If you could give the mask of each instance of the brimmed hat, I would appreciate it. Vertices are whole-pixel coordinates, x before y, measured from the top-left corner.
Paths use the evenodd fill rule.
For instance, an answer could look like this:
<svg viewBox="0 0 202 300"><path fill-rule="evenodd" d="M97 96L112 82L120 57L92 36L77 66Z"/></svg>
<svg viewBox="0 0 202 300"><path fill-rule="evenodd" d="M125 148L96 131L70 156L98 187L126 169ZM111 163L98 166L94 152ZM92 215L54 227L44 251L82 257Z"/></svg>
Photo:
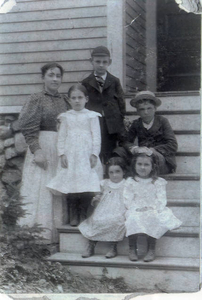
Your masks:
<svg viewBox="0 0 202 300"><path fill-rule="evenodd" d="M107 47L101 46L97 46L99 47L94 48L91 54L92 58L94 56L109 56L110 58L110 52Z"/></svg>
<svg viewBox="0 0 202 300"><path fill-rule="evenodd" d="M136 94L135 98L131 99L130 103L132 107L137 107L138 102L141 100L152 100L155 104L156 107L160 106L162 102L161 101L160 99L156 97L154 93L149 91L141 91Z"/></svg>

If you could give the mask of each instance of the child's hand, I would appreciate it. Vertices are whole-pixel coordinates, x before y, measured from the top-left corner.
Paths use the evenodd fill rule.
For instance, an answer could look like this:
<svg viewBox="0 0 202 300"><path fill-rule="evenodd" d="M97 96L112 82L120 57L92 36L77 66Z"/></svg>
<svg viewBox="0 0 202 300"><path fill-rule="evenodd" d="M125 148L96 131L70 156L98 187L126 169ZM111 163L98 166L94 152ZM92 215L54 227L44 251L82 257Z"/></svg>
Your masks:
<svg viewBox="0 0 202 300"><path fill-rule="evenodd" d="M91 168L94 168L96 166L97 162L97 158L93 153L90 157L90 162Z"/></svg>
<svg viewBox="0 0 202 300"><path fill-rule="evenodd" d="M68 168L68 161L66 155L61 155L61 167L64 168Z"/></svg>
<svg viewBox="0 0 202 300"><path fill-rule="evenodd" d="M139 212L144 212L149 210L153 210L153 208L151 207L143 207L141 208L137 208L136 211Z"/></svg>
<svg viewBox="0 0 202 300"><path fill-rule="evenodd" d="M137 153L139 153L139 147L137 146L132 146L130 149L130 150L133 155Z"/></svg>
<svg viewBox="0 0 202 300"><path fill-rule="evenodd" d="M136 146L132 148L131 151L133 155L137 153L144 153L150 156L151 156L153 152L150 148L144 147L140 147Z"/></svg>
<svg viewBox="0 0 202 300"><path fill-rule="evenodd" d="M94 207L96 207L97 206L99 201L100 201L102 194L100 193L96 195L95 195L91 201L91 205Z"/></svg>

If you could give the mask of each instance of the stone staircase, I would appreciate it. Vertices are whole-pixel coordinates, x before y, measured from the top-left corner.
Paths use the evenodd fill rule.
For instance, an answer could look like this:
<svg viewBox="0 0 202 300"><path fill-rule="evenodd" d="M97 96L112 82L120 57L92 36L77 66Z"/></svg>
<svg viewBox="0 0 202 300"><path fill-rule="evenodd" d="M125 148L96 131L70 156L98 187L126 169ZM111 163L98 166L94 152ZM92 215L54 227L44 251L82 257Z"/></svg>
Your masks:
<svg viewBox="0 0 202 300"><path fill-rule="evenodd" d="M138 252L141 259L137 262L131 262L128 257L128 243L127 238L118 244L118 256L112 259L106 259L104 255L106 254L108 247L108 243L98 243L96 247L95 255L84 260L81 255L86 246L87 241L81 235L78 229L65 225L61 226L58 230L60 238L59 251L48 258L51 261L58 261L69 266L73 272L85 274L90 277L93 276L102 276L103 272L108 276L114 278L122 276L135 293L136 290L163 292L191 292L198 291L200 279L199 274L199 250L200 188L199 176L200 172L200 97L198 92L183 92L179 93L162 93L157 95L163 101L157 113L165 116L170 122L175 132L178 141L177 166L177 172L163 177L168 181L167 188L168 205L173 212L183 223L179 229L168 232L162 238L157 241L156 258L153 262L145 263L141 258L144 254L146 250L146 245L144 237L140 237L138 241ZM129 105L132 94L126 98L127 117L132 120L137 117L135 109Z"/></svg>

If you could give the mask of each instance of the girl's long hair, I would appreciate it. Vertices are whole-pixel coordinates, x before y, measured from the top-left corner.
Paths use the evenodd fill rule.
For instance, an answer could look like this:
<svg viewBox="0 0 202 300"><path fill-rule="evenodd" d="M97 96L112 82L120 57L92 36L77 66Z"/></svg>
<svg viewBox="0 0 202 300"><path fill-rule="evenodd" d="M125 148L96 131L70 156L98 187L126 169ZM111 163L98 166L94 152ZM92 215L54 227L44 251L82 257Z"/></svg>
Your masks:
<svg viewBox="0 0 202 300"><path fill-rule="evenodd" d="M124 174L126 170L126 162L123 158L119 157L114 157L110 158L106 165L107 170L106 168L106 170L108 175L109 169L112 166L118 166L123 170Z"/></svg>
<svg viewBox="0 0 202 300"><path fill-rule="evenodd" d="M157 157L154 155L153 154L151 155L150 156L145 153L138 153L134 155L131 162L131 173L133 177L138 176L139 176L136 171L136 164L138 157L145 157L150 158L152 165L152 169L150 174L149 177L150 177L154 180L151 182L155 183L154 182L158 177L157 178L158 162Z"/></svg>

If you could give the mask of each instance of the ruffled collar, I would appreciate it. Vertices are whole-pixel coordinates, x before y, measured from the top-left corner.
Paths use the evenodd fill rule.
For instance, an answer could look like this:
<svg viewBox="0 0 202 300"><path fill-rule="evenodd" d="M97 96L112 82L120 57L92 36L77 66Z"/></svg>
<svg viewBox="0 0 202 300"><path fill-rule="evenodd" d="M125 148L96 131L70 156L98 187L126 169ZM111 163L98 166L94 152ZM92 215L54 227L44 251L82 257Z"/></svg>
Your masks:
<svg viewBox="0 0 202 300"><path fill-rule="evenodd" d="M153 179L151 177L149 178L143 178L136 176L134 178L135 181L144 183L148 183L152 182Z"/></svg>
<svg viewBox="0 0 202 300"><path fill-rule="evenodd" d="M112 182L109 178L108 180L109 184L109 187L114 189L118 188L124 184L125 180L126 179L124 179L118 183L116 183Z"/></svg>
<svg viewBox="0 0 202 300"><path fill-rule="evenodd" d="M90 111L88 109L84 108L84 109L77 111L76 111L72 109L68 111L69 113L74 114L78 114L87 113Z"/></svg>

